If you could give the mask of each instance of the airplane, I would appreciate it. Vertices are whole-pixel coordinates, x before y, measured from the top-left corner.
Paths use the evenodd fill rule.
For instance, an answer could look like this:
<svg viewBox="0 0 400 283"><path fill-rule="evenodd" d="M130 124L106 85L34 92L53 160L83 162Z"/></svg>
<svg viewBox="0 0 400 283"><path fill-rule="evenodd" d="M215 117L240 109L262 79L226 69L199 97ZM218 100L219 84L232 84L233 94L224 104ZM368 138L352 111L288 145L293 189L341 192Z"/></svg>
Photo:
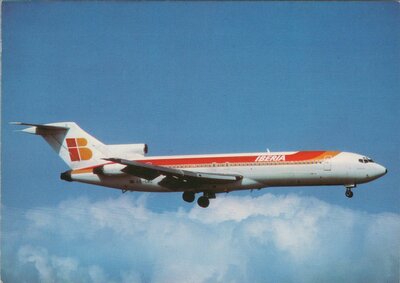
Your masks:
<svg viewBox="0 0 400 283"><path fill-rule="evenodd" d="M209 206L210 200L215 198L217 193L226 193L238 190L251 190L269 187L290 186L305 186L340 185L346 188L345 195L349 198L353 197L353 189L359 184L367 183L380 177L387 173L387 169L370 158L356 153L324 150L314 151L267 152L230 154L160 156L147 157L148 149L147 144L126 144L108 145L104 144L83 130L75 122L61 122L45 124L35 124L19 122L11 122L16 125L30 126L20 131L41 136L59 155L71 169L60 174L60 179L70 182L74 181L118 189L123 191L160 192L182 192L183 200L190 203L194 201L197 194L203 194L196 199L199 206L205 208Z"/></svg>

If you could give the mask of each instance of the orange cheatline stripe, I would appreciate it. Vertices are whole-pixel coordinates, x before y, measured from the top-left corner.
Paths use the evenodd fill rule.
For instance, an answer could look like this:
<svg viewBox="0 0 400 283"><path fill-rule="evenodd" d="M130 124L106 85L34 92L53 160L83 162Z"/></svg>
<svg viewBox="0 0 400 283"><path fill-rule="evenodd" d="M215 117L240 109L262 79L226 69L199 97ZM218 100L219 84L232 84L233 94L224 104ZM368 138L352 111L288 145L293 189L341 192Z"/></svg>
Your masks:
<svg viewBox="0 0 400 283"><path fill-rule="evenodd" d="M233 164L236 163L243 163L256 162L256 160L259 155L250 155L248 156L239 156L199 157L176 158L162 159L150 159L136 160L137 162L146 163L150 163L154 165L163 166L186 165L198 165L216 163L224 163L228 162ZM328 158L332 158L340 153L340 151L301 151L294 153L285 155L285 161L277 161L277 163L282 162L286 162L290 161L294 162L303 161L318 160L322 160ZM93 166L72 171L73 174L86 173L91 173L93 168L103 165L109 164L113 164L113 162L107 162L109 163L100 164ZM269 155L273 156L274 154L265 153L260 155Z"/></svg>
<svg viewBox="0 0 400 283"><path fill-rule="evenodd" d="M325 151L324 153L319 156L318 156L312 160L322 160L332 158L339 154L341 152L339 151Z"/></svg>
<svg viewBox="0 0 400 283"><path fill-rule="evenodd" d="M223 163L228 162L232 163L247 162L254 162L258 155L254 155L250 156L233 156L211 157L213 156L207 157L196 157L180 158L158 159L153 159L137 160L137 162L148 163L155 165L163 166L174 165L196 165L200 164L219 163Z"/></svg>
<svg viewBox="0 0 400 283"><path fill-rule="evenodd" d="M221 163L242 163L255 162L258 156L263 155L267 155L276 156L280 154L274 154L264 153L266 154L243 156L233 156L211 157L195 157L181 158L159 159L155 159L135 160L138 162L146 163L150 163L154 165L166 166L167 165L196 165L200 164ZM300 151L295 153L285 155L285 161L303 161L324 159L325 157L330 156L332 157L336 155L341 152L331 151Z"/></svg>
<svg viewBox="0 0 400 283"><path fill-rule="evenodd" d="M72 169L71 174L77 174L88 173L92 173L93 171L93 169L91 168L83 168L85 169L81 169L73 170Z"/></svg>
<svg viewBox="0 0 400 283"><path fill-rule="evenodd" d="M287 155L285 155L285 161L301 161L312 160L327 151L300 151L293 154Z"/></svg>

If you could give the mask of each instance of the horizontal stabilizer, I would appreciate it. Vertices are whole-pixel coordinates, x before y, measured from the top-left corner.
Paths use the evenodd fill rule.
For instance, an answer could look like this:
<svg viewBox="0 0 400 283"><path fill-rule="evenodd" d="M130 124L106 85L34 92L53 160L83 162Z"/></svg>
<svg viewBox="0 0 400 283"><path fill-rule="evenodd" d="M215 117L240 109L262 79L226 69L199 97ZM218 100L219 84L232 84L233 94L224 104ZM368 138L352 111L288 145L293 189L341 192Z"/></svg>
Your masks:
<svg viewBox="0 0 400 283"><path fill-rule="evenodd" d="M40 130L49 131L65 131L69 129L69 127L58 126L45 124L36 124L20 122L10 122L10 124L15 125L30 126L32 127L22 130L21 131L33 134L41 134L40 131Z"/></svg>

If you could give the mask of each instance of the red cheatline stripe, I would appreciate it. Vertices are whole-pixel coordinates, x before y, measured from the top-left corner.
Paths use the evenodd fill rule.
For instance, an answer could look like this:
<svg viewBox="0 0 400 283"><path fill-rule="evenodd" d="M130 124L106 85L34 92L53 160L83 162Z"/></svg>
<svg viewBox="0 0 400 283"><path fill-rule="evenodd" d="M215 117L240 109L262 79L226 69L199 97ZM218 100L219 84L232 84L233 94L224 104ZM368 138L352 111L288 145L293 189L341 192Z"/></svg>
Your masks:
<svg viewBox="0 0 400 283"><path fill-rule="evenodd" d="M220 163L231 162L229 163L250 162L254 162L257 156L226 156L222 157L199 157L181 158L159 159L154 159L136 160L139 162L147 163L151 162L152 164L161 166L166 165L178 165L199 164Z"/></svg>
<svg viewBox="0 0 400 283"><path fill-rule="evenodd" d="M243 163L254 162L259 155L253 155L249 156L234 156L212 157L199 157L181 158L159 159L153 159L137 160L138 162L149 163L162 166L175 165L209 164L212 163L227 163L225 162L234 163ZM304 161L313 159L321 155L327 151L302 151L293 154L285 155L285 161ZM273 154L266 154L264 155L276 156L280 156Z"/></svg>
<svg viewBox="0 0 400 283"><path fill-rule="evenodd" d="M167 159L154 159L149 158L135 161L145 163L150 163L154 165L164 166L185 165L198 165L216 163L241 163L256 162L257 157L261 155L280 156L279 154L273 154L264 153L266 154L243 156L231 156L209 157L198 157L176 158L171 157ZM312 160L328 152L326 151L302 151L291 154L285 155L285 161L297 162L304 161ZM111 164L114 162L108 162L110 163L98 164L97 165L79 169L79 170L90 169L102 165L107 164ZM334 156L340 152L332 152ZM284 162L283 160L281 161L275 161L278 162Z"/></svg>

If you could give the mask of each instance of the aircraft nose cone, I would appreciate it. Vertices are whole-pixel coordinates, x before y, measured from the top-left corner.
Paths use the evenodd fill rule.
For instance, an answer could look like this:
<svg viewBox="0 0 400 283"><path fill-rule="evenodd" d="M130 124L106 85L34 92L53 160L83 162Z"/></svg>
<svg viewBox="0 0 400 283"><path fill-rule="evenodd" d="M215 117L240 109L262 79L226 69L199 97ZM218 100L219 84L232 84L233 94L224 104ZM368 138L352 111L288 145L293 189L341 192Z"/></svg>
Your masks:
<svg viewBox="0 0 400 283"><path fill-rule="evenodd" d="M386 174L388 171L384 166L377 164L376 175L377 178L382 176Z"/></svg>

